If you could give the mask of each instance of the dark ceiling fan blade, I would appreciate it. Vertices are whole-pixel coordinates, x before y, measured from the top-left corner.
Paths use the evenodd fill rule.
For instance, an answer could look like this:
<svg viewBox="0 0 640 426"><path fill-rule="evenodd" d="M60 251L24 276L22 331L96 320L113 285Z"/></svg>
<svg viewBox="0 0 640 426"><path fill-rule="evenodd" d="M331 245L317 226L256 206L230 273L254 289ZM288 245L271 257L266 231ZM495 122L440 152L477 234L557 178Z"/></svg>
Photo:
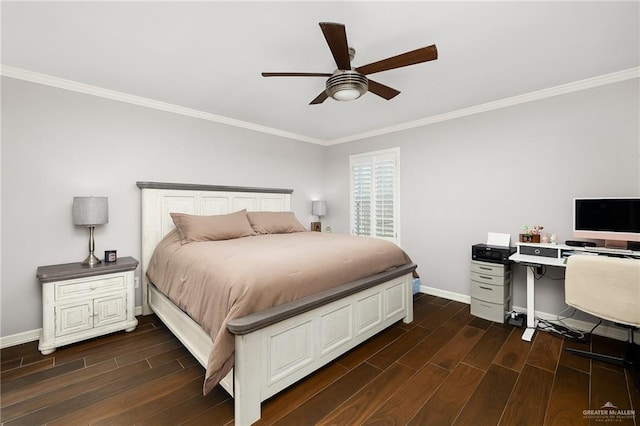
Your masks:
<svg viewBox="0 0 640 426"><path fill-rule="evenodd" d="M350 59L345 27L343 24L321 22L319 24L322 30L328 45L332 53L338 69L345 70L350 70L351 68Z"/></svg>
<svg viewBox="0 0 640 426"><path fill-rule="evenodd" d="M295 72L264 72L260 74L264 77L329 77L333 74L329 73L317 73Z"/></svg>
<svg viewBox="0 0 640 426"><path fill-rule="evenodd" d="M401 93L397 90L390 87L374 81L370 79L368 81L368 91L369 91L387 100L389 100Z"/></svg>
<svg viewBox="0 0 640 426"><path fill-rule="evenodd" d="M321 92L316 98L311 101L309 105L320 104L324 102L328 97L326 91Z"/></svg>
<svg viewBox="0 0 640 426"><path fill-rule="evenodd" d="M418 49L379 61L356 68L355 70L366 75L402 67L412 65L437 59L438 55L436 45L433 45Z"/></svg>

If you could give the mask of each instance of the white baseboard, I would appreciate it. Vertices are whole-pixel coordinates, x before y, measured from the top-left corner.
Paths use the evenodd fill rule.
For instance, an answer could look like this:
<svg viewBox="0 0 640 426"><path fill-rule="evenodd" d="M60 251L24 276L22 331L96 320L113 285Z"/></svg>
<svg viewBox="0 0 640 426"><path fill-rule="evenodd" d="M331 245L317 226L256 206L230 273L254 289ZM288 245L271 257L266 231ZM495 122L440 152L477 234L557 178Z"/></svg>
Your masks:
<svg viewBox="0 0 640 426"><path fill-rule="evenodd" d="M34 341L39 340L42 329L40 328L38 329L32 330L15 334L10 336L0 337L0 349ZM135 306L134 309L134 316L138 316L142 315L142 306Z"/></svg>
<svg viewBox="0 0 640 426"><path fill-rule="evenodd" d="M420 285L420 292L423 293L443 298L468 304L470 304L470 296L458 293L456 293L436 288Z"/></svg>
<svg viewBox="0 0 640 426"><path fill-rule="evenodd" d="M456 293L436 288L425 286L420 286L420 292L454 301L470 304L470 296L464 294ZM597 335L623 341L628 340L628 333L622 328L610 325L604 322L592 332ZM567 318L562 321L568 327L582 331L590 331L596 324L591 322ZM535 311L535 316L548 321L557 322L557 315L539 311ZM514 311L522 313L526 313L526 307L512 306Z"/></svg>
<svg viewBox="0 0 640 426"><path fill-rule="evenodd" d="M28 331L4 337L0 337L0 349L34 341L40 339L40 334L42 329L36 329L34 330Z"/></svg>

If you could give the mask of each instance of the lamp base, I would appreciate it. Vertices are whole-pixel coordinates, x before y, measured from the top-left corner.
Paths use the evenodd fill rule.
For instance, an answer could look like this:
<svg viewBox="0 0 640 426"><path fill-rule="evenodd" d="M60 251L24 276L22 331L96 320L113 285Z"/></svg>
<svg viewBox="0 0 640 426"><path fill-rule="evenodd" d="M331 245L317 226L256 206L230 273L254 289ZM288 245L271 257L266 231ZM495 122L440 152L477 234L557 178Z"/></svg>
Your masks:
<svg viewBox="0 0 640 426"><path fill-rule="evenodd" d="M93 267L98 265L101 264L101 260L96 257L93 253L90 253L88 257L83 260L81 264L85 266Z"/></svg>

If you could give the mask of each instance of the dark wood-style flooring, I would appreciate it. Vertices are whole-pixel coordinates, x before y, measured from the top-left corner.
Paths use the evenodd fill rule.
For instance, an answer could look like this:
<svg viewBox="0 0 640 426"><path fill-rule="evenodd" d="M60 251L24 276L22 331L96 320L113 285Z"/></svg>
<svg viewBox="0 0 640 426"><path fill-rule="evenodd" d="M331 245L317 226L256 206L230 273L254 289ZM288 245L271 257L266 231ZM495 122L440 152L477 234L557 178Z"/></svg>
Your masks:
<svg viewBox="0 0 640 426"><path fill-rule="evenodd" d="M521 341L521 329L489 322L471 316L467 304L419 294L415 299L415 321L411 324L399 323L302 381L263 403L261 425L369 424L386 425L544 425L603 424L602 419L583 414L587 409L599 409L609 402L622 410L640 410L640 395L634 388L630 378L621 368L590 361L565 352L564 348L575 344L543 332L537 332L532 343ZM0 383L2 425L222 425L233 424L233 400L219 387L205 397L201 393L204 370L155 316L139 317L140 325L131 333L118 333L61 348L45 357L37 351L37 342L2 349ZM595 336L590 345L598 351L615 354L620 351L621 342ZM627 415L617 419L603 419L618 425L635 425L638 417Z"/></svg>

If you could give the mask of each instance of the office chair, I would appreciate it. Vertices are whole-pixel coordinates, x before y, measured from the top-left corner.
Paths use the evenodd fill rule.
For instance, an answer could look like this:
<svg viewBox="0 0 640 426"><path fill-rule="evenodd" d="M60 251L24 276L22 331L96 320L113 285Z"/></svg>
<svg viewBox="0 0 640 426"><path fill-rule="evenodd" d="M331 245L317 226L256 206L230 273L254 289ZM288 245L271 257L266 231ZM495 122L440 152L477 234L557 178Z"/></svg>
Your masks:
<svg viewBox="0 0 640 426"><path fill-rule="evenodd" d="M625 343L621 357L617 357L574 349L566 350L577 355L624 367L630 371L638 391L640 391L640 351L634 340L634 333L640 326L640 259L635 259L603 256L579 255L569 257L566 264L565 285L565 300L568 305L590 314L613 322L617 325L628 330L628 339Z"/></svg>

